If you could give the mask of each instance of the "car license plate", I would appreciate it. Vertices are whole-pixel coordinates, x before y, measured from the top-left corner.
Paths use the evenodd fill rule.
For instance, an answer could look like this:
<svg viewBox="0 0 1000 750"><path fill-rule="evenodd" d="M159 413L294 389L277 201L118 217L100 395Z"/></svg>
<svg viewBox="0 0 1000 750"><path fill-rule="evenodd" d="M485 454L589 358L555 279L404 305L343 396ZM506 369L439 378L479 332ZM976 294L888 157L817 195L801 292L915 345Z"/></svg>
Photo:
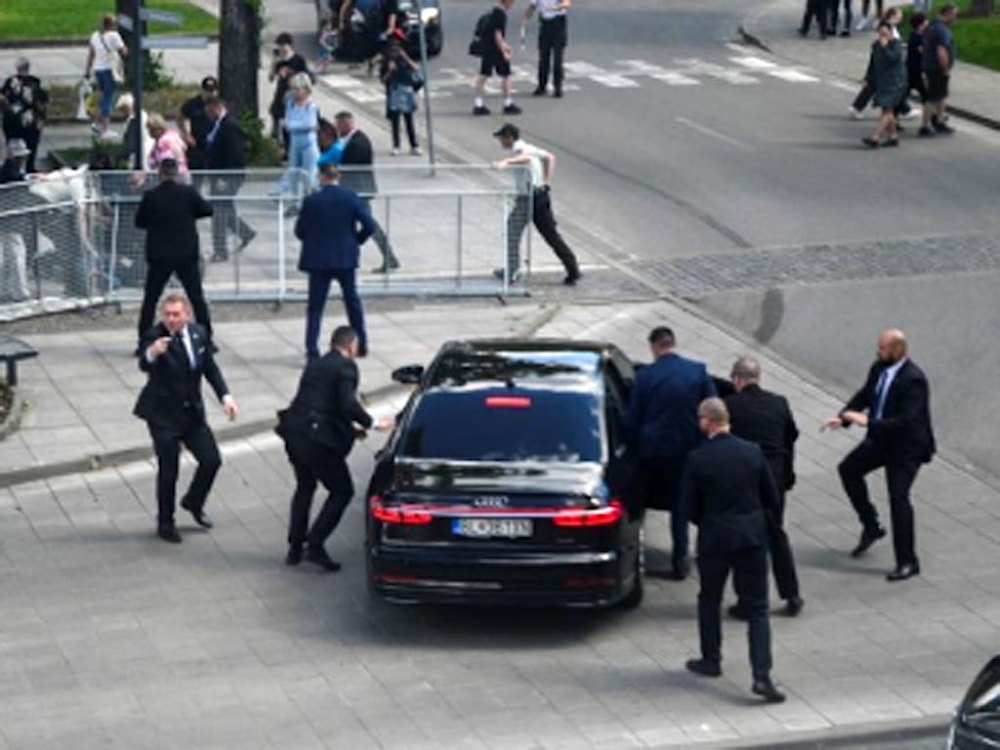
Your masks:
<svg viewBox="0 0 1000 750"><path fill-rule="evenodd" d="M521 518L504 519L500 518L462 518L453 520L452 526L453 533L460 536L479 538L501 537L506 538L518 538L531 537L533 530L533 523L531 519Z"/></svg>

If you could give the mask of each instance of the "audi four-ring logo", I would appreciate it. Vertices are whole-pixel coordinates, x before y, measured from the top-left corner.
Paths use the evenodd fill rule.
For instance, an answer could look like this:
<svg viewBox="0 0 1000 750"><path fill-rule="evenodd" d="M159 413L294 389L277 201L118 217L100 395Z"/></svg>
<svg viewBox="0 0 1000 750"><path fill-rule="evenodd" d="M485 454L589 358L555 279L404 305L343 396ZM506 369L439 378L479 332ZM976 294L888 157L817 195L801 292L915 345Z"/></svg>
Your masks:
<svg viewBox="0 0 1000 750"><path fill-rule="evenodd" d="M483 496L475 498L472 504L476 507L483 507L496 508L509 506L509 498L506 496L497 496Z"/></svg>

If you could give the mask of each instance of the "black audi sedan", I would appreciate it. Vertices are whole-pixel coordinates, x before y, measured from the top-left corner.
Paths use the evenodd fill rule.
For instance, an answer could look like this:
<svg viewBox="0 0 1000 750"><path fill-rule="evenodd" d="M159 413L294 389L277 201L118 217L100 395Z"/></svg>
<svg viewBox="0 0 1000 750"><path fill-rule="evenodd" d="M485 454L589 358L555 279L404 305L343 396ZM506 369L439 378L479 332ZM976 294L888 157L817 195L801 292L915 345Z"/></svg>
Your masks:
<svg viewBox="0 0 1000 750"><path fill-rule="evenodd" d="M995 750L1000 747L1000 656L995 656L986 664L973 681L955 712L946 747L950 750Z"/></svg>
<svg viewBox="0 0 1000 750"><path fill-rule="evenodd" d="M624 421L633 374L631 362L613 345L575 341L495 339L447 342L427 368L416 365L395 370L393 378L416 386L382 452L378 455L369 488L366 541L368 582L373 592L393 602L414 602L593 607L614 605L637 606L642 599L642 507L632 458L625 445Z"/></svg>

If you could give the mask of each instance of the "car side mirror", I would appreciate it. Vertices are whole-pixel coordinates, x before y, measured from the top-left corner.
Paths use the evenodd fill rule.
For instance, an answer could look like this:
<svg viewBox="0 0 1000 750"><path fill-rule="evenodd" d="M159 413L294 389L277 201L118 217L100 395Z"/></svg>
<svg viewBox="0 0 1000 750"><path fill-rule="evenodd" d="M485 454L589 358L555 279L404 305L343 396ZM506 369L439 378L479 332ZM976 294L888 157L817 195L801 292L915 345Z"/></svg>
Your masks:
<svg viewBox="0 0 1000 750"><path fill-rule="evenodd" d="M423 376L425 369L422 365L408 365L394 369L391 374L392 380L398 383L405 384L410 384L414 385L419 384Z"/></svg>

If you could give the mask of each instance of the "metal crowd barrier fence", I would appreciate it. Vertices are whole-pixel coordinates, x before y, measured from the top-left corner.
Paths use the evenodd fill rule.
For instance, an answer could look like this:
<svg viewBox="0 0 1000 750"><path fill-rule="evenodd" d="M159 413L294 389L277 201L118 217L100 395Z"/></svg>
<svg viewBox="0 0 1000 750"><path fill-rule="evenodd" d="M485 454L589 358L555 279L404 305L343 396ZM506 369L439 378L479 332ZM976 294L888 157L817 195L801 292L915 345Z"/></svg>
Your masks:
<svg viewBox="0 0 1000 750"><path fill-rule="evenodd" d="M141 185L130 171L98 172L63 169L22 183L0 186L0 321L51 311L141 300L145 275L145 232L134 227L135 213L143 192L156 185L156 175L145 175ZM425 165L390 164L376 167L377 193L365 196L400 267L379 273L385 261L375 237L364 244L357 282L362 295L477 295L500 296L527 294L531 263L529 230L521 241L522 278L515 280L494 272L506 266L508 217L518 198L511 171L496 173L483 166L437 166L432 176ZM302 170L252 170L236 172L192 172L191 181L214 207L214 217L198 222L204 286L208 300L281 302L306 299L307 276L297 270L299 243L294 234L297 211L310 180ZM345 169L342 183L349 184L358 170Z"/></svg>

